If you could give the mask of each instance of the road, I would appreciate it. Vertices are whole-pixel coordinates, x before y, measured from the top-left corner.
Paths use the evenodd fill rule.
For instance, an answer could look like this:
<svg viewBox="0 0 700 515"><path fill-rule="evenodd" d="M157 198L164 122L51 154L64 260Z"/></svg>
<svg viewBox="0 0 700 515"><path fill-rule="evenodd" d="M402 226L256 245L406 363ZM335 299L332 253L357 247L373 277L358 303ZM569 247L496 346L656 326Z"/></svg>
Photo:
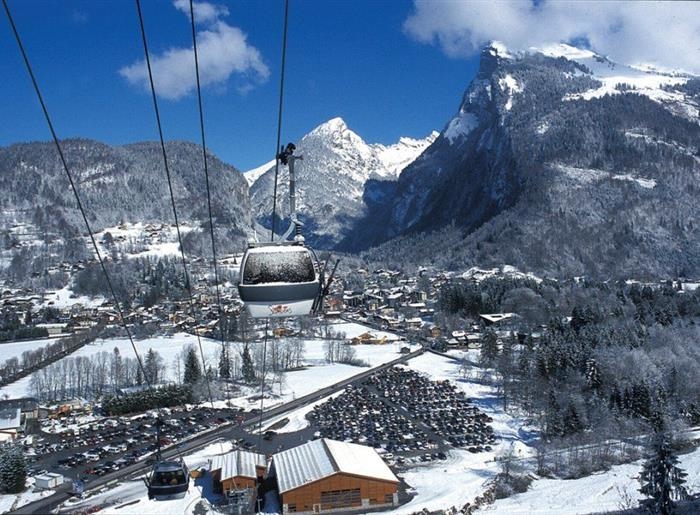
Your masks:
<svg viewBox="0 0 700 515"><path fill-rule="evenodd" d="M259 440L261 452L269 453L276 452L281 444L283 449L304 443L299 441L300 434L289 436L279 435L269 442L259 439L257 435L252 437L250 431L255 430L260 423L285 414L315 402L344 389L349 385L362 381L374 373L408 361L424 353L425 349L421 348L382 365L368 369L356 375L289 402L264 411L261 417L246 420L242 424L226 423L214 429L198 434L192 438L162 451L163 459L184 455L203 448L219 439L230 440L241 438L257 445ZM18 514L50 513L71 497L71 483L65 483L56 489L55 494L26 505L11 512ZM94 491L109 484L114 484L118 481L145 474L151 467L143 461L133 464L90 481L85 491Z"/></svg>

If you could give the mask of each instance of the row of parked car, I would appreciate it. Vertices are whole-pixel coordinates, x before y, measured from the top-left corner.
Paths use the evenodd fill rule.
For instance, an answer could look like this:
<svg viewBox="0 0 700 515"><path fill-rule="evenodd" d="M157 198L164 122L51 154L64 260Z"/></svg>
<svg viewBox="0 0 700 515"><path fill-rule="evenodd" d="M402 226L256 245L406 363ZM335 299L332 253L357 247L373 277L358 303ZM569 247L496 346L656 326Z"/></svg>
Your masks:
<svg viewBox="0 0 700 515"><path fill-rule="evenodd" d="M369 377L362 385L348 386L343 394L315 407L306 417L319 428L317 436L343 440L375 447L391 463L400 465L412 461L428 461L445 459L445 450L451 447L463 447L474 453L490 449L495 440L490 418L473 405L466 396L448 381L433 381L427 377L404 367L393 367ZM401 455L394 458L394 452Z"/></svg>
<svg viewBox="0 0 700 515"><path fill-rule="evenodd" d="M190 411L182 410L168 410L161 419L156 411L132 417L116 417L93 420L80 424L73 424L53 433L44 433L25 447L28 452L37 456L36 468L60 468L68 475L102 475L145 458L155 452L158 447L158 434L161 446L172 445L190 436L212 428L231 420L236 420L240 415L237 410L228 410L224 412L198 408ZM56 428L55 422L51 427Z"/></svg>
<svg viewBox="0 0 700 515"><path fill-rule="evenodd" d="M432 432L448 441L452 446L483 450L495 442L495 437L491 425L492 419L473 405L463 392L457 389L454 384L447 380L434 381L416 371L403 367L393 367L382 374L374 374L367 381L381 396L410 413L418 420L430 428Z"/></svg>

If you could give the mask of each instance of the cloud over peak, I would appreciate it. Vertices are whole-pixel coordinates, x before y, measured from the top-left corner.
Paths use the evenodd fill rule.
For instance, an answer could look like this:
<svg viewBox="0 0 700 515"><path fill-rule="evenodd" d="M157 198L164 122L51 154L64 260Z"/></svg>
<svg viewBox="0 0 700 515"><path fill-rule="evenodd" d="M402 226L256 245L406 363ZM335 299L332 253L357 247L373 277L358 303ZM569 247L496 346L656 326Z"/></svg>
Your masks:
<svg viewBox="0 0 700 515"><path fill-rule="evenodd" d="M197 31L197 48L199 63L200 81L202 86L225 84L235 73L243 82L237 89L242 92L252 89L254 85L264 82L269 76L269 70L258 49L248 44L246 34L238 28L227 24L221 18L229 14L226 7L204 2L194 3L195 21L199 24L204 24L205 28ZM196 88L196 79L193 46L185 48L171 48L158 55L150 56L156 92L159 96L173 100L184 97ZM150 87L145 59L141 59L120 69L119 74L132 84L149 91ZM189 0L174 0L174 6L189 17Z"/></svg>
<svg viewBox="0 0 700 515"><path fill-rule="evenodd" d="M562 42L587 41L596 52L628 64L649 63L700 73L700 2L645 2L580 0L576 1L528 0L520 1L462 2L438 0L414 0L414 10L404 23L404 29L408 35L421 42L436 44L449 56L458 57L473 55L485 44L492 40L502 41L510 48L521 50Z"/></svg>

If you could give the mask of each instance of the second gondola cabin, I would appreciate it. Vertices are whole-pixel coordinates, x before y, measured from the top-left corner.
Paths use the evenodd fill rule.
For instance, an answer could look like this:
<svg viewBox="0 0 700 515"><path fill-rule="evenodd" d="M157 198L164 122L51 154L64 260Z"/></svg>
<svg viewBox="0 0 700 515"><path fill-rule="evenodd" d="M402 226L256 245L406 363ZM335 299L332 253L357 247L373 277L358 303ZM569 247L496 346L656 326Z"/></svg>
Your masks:
<svg viewBox="0 0 700 515"><path fill-rule="evenodd" d="M250 244L241 261L240 275L238 288L240 296L251 316L255 318L301 316L310 314L319 300L321 289L321 279L316 258L309 248L297 241L271 244Z"/></svg>
<svg viewBox="0 0 700 515"><path fill-rule="evenodd" d="M164 500L184 497L188 491L189 485L189 471L183 461L160 461L155 464L148 480L148 493L149 499Z"/></svg>

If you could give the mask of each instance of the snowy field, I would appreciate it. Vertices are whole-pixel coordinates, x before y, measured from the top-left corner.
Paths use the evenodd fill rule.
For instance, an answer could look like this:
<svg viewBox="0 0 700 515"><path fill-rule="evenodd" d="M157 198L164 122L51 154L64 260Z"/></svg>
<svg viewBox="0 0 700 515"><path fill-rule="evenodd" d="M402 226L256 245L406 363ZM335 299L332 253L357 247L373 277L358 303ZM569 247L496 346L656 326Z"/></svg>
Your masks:
<svg viewBox="0 0 700 515"><path fill-rule="evenodd" d="M43 300L36 303L36 307L52 306L59 309L67 309L74 305L79 304L88 308L95 308L100 306L104 303L105 299L101 297L97 297L79 296L72 291L69 286L67 286L59 290L48 292L44 295Z"/></svg>
<svg viewBox="0 0 700 515"><path fill-rule="evenodd" d="M55 343L56 338L42 338L44 339L22 341L18 342L12 342L0 343L0 363L4 363L8 359L16 356L21 363L21 355L26 351L30 351Z"/></svg>
<svg viewBox="0 0 700 515"><path fill-rule="evenodd" d="M306 339L304 343L305 350L303 362L305 369L286 373L281 392L278 387L272 390L279 397L266 402L277 404L311 393L320 388L350 377L366 369L342 364L328 364L325 359L324 342L319 339ZM190 345L198 346L197 337L184 333L179 333L172 336L160 336L135 341L135 347L143 360L149 349L158 352L163 359L166 381L178 381L178 363L183 352ZM399 344L394 336L380 331L370 331L378 337L385 335L395 338L390 342L382 345L364 345L354 346L357 358L368 363L371 367L375 367L399 357ZM112 338L110 339L99 339L73 353L70 357L93 356L102 352L113 353L117 347L121 356L133 358L135 353L128 338ZM24 342L0 344L0 359L5 360L12 356L21 357L22 352L46 346L52 340L36 340ZM32 395L31 386L31 375L0 389L0 396L6 395L10 398L17 398ZM202 348L206 363L216 370L220 351L220 341L201 337ZM332 326L337 332L343 332L350 338L368 331L367 327L358 324L346 323ZM244 408L252 407L247 401L234 399L233 403ZM281 342L279 339L269 339L268 348ZM251 343L253 350L262 343ZM253 394L249 389L243 389L244 393Z"/></svg>
<svg viewBox="0 0 700 515"><path fill-rule="evenodd" d="M561 480L541 479L534 481L527 492L497 502L486 511L495 514L550 514L573 515L595 513L603 513L637 506L642 497L638 491L640 485L638 478L642 468L642 460L629 464L614 466L609 471L574 480ZM688 490L697 493L700 489L700 448L691 453L679 456L679 467L688 473Z"/></svg>
<svg viewBox="0 0 700 515"><path fill-rule="evenodd" d="M436 510L460 507L483 493L489 480L500 470L494 457L512 446L518 456L531 456L534 450L529 446L537 435L521 421L504 413L494 390L462 377L458 361L427 353L410 361L408 367L430 376L432 380L450 379L471 398L479 408L493 418L493 427L500 441L492 451L473 454L463 450L451 450L447 460L413 467L398 473L414 490L415 496L411 502L387 513L406 515L423 509ZM616 510L626 506L636 506L640 497L638 478L642 461L616 466L609 471L576 480L536 479L527 492L499 501L483 510L486 514L536 514L567 515L595 513ZM149 501L142 481L130 481L71 506L83 509L98 505L109 505L101 513L118 514L138 513L145 515L176 514L195 514L195 506L208 506L201 485L193 482L185 499L165 501ZM316 390L346 374L353 375L365 369L353 367L347 371L338 365L326 365L323 356L322 342L308 341L306 358L315 374L305 375L303 371L287 373L286 388L297 393ZM681 466L688 474L688 486L691 491L700 490L700 450L680 457ZM215 443L196 453L186 456L185 460L191 469L206 466L209 459L230 449L230 443ZM397 356L393 345L356 347L359 357L370 360L374 366ZM291 421L278 432L296 431L307 426L304 415L312 405L295 410L285 415ZM475 358L470 350L468 357ZM317 373L321 366L324 373ZM215 513L210 507L208 513ZM266 425L274 423L271 419Z"/></svg>
<svg viewBox="0 0 700 515"><path fill-rule="evenodd" d="M329 324L329 330L337 334L344 333L347 339L351 339L360 335L368 332L378 338L386 338L387 342L398 342L400 338L396 335L392 333L378 330L372 329L360 324L348 322L349 323L341 323Z"/></svg>

